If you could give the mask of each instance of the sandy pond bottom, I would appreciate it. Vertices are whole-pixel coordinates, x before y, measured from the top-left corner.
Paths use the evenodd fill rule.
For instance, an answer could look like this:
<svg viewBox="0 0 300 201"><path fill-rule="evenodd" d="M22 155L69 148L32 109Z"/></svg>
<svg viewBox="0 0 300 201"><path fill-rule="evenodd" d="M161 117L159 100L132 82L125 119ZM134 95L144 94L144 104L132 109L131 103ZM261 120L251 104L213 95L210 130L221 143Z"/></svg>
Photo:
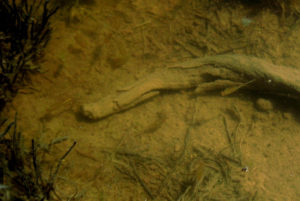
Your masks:
<svg viewBox="0 0 300 201"><path fill-rule="evenodd" d="M285 20L267 9L253 14L250 9L239 5L230 6L202 0L184 1L177 0L161 1L145 0L119 1L100 1L91 5L80 5L68 10L62 10L53 20L52 24L54 28L52 38L46 50L45 58L42 64L43 74L32 75L32 86L35 90L24 88L7 108L8 114L12 119L16 110L18 114L19 128L27 139L38 137L42 145L54 140L65 139L54 147L45 158L45 165L50 165L65 152L74 140L78 144L64 162L59 174L56 185L56 191L63 199L68 200L73 196L73 200L133 200L262 200L295 201L300 198L300 155L299 147L300 139L299 108L296 103L287 100L269 97L264 94L251 94L239 93L223 97L219 93L192 96L190 91L168 91L131 109L96 122L90 122L78 115L78 107L83 103L95 101L142 78L157 69L162 68L173 62L183 61L192 58L229 52L254 55L276 63L299 68L300 26L290 17ZM260 97L270 105L265 110L256 102ZM243 24L246 18L250 20L250 25Z"/></svg>

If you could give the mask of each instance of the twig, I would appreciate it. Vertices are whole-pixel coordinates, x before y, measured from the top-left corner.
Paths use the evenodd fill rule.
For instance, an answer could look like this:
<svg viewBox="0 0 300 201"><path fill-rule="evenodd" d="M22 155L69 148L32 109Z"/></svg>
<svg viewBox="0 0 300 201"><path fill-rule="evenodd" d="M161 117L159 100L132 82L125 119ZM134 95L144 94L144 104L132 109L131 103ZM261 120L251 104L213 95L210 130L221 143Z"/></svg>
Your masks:
<svg viewBox="0 0 300 201"><path fill-rule="evenodd" d="M189 46L185 44L181 41L177 39L175 39L175 42L179 45L185 50L191 54L192 56L196 58L202 56L201 52L200 52L194 48L190 47Z"/></svg>
<svg viewBox="0 0 300 201"><path fill-rule="evenodd" d="M36 180L36 185L39 185L40 182L38 181L40 180L42 184L43 182L43 178L42 180L40 168L37 164L37 158L36 153L35 142L32 138L32 157L35 174Z"/></svg>
<svg viewBox="0 0 300 201"><path fill-rule="evenodd" d="M15 125L15 122L10 123L6 128L5 131L1 134L0 135L0 139L4 137L5 137L5 136L9 131L11 127Z"/></svg>
<svg viewBox="0 0 300 201"><path fill-rule="evenodd" d="M75 141L69 149L59 160L56 168L53 175L51 177L50 175L49 183L52 184L53 184L59 170L60 166L61 166L63 161L66 157L71 151L73 149L77 142Z"/></svg>
<svg viewBox="0 0 300 201"><path fill-rule="evenodd" d="M224 116L223 118L222 118L225 129L226 137L228 141L230 147L233 153L235 154L236 150L235 152L234 141L233 143L234 139L232 139L232 133L231 135L228 129L227 121L226 120Z"/></svg>
<svg viewBox="0 0 300 201"><path fill-rule="evenodd" d="M225 129L226 137L227 139L231 150L234 158L239 161L239 164L241 164L241 158L240 149L237 145L238 143L236 141L236 137L238 129L240 126L240 119L239 121L235 127L233 132L231 133L229 132L227 122L225 118L226 117L223 117L223 121ZM238 151L239 149L239 153Z"/></svg>
<svg viewBox="0 0 300 201"><path fill-rule="evenodd" d="M134 177L140 184L144 190L151 199L151 200L155 200L153 199L155 198L149 189L146 185L142 180L139 175L138 175L134 164L130 163L130 165L132 168Z"/></svg>

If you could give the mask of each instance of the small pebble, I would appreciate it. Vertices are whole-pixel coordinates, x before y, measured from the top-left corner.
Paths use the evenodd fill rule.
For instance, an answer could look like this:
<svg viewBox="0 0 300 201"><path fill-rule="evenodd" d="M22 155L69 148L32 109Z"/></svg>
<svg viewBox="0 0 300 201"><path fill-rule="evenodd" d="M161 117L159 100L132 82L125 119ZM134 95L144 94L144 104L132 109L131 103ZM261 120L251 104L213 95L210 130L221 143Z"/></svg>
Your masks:
<svg viewBox="0 0 300 201"><path fill-rule="evenodd" d="M248 172L249 170L248 166L246 166L241 169L243 172Z"/></svg>
<svg viewBox="0 0 300 201"><path fill-rule="evenodd" d="M256 105L256 106L258 110L266 112L269 111L273 110L273 103L269 100L263 98L259 98L258 100L257 98Z"/></svg>

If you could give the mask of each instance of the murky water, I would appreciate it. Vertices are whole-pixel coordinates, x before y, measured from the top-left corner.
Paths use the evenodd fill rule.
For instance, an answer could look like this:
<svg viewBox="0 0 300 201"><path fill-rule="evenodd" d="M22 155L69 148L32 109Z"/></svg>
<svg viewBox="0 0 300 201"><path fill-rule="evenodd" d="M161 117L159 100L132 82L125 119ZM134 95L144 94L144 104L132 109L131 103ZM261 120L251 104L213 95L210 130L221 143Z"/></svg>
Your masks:
<svg viewBox="0 0 300 201"><path fill-rule="evenodd" d="M292 17L283 18L268 10L253 13L251 9L240 5L230 5L215 4L208 1L153 0L111 1L102 0L63 9L52 18L53 33L42 64L43 74L32 76L32 84L36 92L28 94L19 94L8 107L10 117L17 110L20 128L28 138L33 136L41 138L45 143L57 139L67 139L55 145L46 161L50 164L56 156L60 157L75 140L77 145L64 161L57 180L56 191L61 198L67 200L74 196L74 200L259 200L297 200L300 185L299 174L299 134L300 129L296 101L289 101L260 92L246 92L247 86L252 84L242 85L243 81L233 84L234 88L221 97L222 87L212 92L193 94L194 87L166 87L156 93L151 93L163 85L153 73L184 61L209 55L232 54L252 55L278 65L290 66L299 70L300 24ZM102 111L111 107L112 113L99 120L91 121L85 118L80 111L82 105L99 101L108 96L108 101L101 102ZM129 93L118 98L125 90ZM219 72L215 72L216 78L220 77ZM237 79L244 79L241 74ZM185 78L179 77L174 82Z"/></svg>

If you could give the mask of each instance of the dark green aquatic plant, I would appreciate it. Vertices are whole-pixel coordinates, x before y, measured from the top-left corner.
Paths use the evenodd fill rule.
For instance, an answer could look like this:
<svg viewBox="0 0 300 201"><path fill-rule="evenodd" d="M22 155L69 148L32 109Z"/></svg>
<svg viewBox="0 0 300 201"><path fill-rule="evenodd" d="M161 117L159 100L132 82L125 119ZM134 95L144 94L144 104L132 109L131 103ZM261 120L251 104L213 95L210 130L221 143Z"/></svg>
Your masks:
<svg viewBox="0 0 300 201"><path fill-rule="evenodd" d="M42 160L39 156L44 152L37 141L33 140L31 142L31 146L29 150L23 146L23 136L17 129L17 121L15 117L15 121L9 124L0 134L0 200L5 201L42 201L51 200L55 197L59 200L61 200L55 191L55 186L54 186L58 172L61 166L62 162L75 146L76 142L75 141L65 154L58 160L55 168L51 168L49 176L45 176L46 167L42 166Z"/></svg>
<svg viewBox="0 0 300 201"><path fill-rule="evenodd" d="M50 38L51 30L49 19L57 10L57 7L49 9L49 0L33 0L31 4L26 0L22 0L18 3L14 0L1 0L0 3L0 108L16 94L18 88L22 84L27 73L37 70L36 62L41 56L44 48L47 44Z"/></svg>

